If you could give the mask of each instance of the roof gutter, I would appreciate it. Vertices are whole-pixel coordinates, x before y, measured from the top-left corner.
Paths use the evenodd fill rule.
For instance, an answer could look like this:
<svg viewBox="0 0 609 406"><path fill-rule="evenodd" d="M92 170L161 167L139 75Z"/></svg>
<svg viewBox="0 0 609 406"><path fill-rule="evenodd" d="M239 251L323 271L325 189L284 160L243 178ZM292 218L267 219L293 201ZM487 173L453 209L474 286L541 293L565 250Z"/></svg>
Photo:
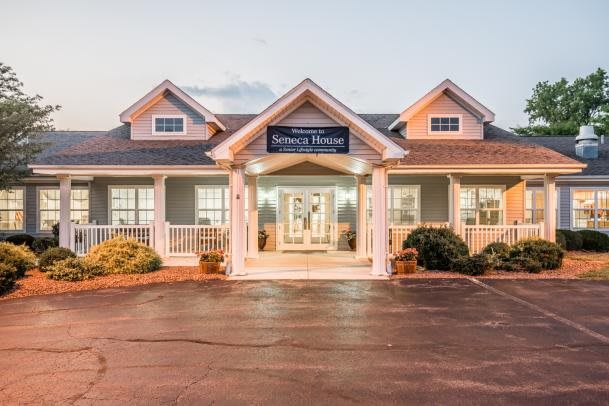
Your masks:
<svg viewBox="0 0 609 406"><path fill-rule="evenodd" d="M216 165L138 165L117 167L116 165L95 165L91 166L73 165L29 165L29 167L35 174L46 175L63 175L86 176L142 176L165 175L193 176L206 175L226 175L228 172Z"/></svg>

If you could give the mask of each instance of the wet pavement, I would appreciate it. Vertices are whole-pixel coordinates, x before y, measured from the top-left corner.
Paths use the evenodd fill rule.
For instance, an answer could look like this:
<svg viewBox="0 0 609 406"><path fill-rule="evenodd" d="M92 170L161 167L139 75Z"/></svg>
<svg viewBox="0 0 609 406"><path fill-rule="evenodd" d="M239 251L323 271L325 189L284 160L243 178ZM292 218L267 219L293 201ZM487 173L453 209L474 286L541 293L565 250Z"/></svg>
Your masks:
<svg viewBox="0 0 609 406"><path fill-rule="evenodd" d="M595 281L485 280L481 285L465 279L432 280L352 281L214 281L206 283L185 282L0 301L0 404L30 403L41 404L228 404L473 403L605 403L609 401L609 283Z"/></svg>

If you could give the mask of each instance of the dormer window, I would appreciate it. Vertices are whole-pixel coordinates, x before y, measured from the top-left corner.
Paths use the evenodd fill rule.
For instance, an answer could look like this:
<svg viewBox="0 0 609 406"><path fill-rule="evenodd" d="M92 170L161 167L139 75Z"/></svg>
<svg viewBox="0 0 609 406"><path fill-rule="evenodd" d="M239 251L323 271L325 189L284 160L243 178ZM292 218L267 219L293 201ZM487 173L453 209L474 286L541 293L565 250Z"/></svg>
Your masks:
<svg viewBox="0 0 609 406"><path fill-rule="evenodd" d="M461 114L429 114L428 117L428 134L461 134L462 130L461 126L462 116Z"/></svg>
<svg viewBox="0 0 609 406"><path fill-rule="evenodd" d="M155 115L153 118L153 134L158 135L182 135L186 134L186 116L182 115L165 115L161 116Z"/></svg>

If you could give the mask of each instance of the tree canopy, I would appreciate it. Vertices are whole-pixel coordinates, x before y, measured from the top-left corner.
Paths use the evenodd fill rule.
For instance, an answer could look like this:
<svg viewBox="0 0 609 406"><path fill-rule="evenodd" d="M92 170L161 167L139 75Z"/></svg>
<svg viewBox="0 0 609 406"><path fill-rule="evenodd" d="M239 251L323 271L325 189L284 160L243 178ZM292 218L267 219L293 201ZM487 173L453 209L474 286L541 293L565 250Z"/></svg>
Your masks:
<svg viewBox="0 0 609 406"><path fill-rule="evenodd" d="M5 189L22 179L27 173L27 165L45 146L36 140L41 132L53 129L51 113L59 109L59 106L41 105L42 97L38 95L30 96L23 91L23 83L19 81L12 68L0 62L0 190Z"/></svg>
<svg viewBox="0 0 609 406"><path fill-rule="evenodd" d="M609 134L609 78L605 70L598 68L596 71L583 78L577 78L570 83L565 78L553 83L546 81L540 82L534 87L532 97L526 100L526 107L523 111L529 115L529 126L512 128L515 133L523 135L573 135L578 133L579 125L594 125L596 130L597 134Z"/></svg>

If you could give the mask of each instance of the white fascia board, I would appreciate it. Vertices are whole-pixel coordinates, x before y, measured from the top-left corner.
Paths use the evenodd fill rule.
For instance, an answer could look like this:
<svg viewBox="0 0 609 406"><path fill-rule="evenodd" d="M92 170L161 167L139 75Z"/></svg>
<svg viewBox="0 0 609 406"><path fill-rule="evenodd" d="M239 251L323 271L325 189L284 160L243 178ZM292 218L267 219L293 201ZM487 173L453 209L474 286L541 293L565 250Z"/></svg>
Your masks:
<svg viewBox="0 0 609 406"><path fill-rule="evenodd" d="M29 167L35 174L48 175L96 176L145 176L162 175L189 176L212 175L226 175L227 171L216 165L202 166L196 165L182 165L162 166L158 165L144 166L122 166L122 167L102 165L96 166L84 166L66 165L62 166L42 165L30 165Z"/></svg>
<svg viewBox="0 0 609 406"><path fill-rule="evenodd" d="M440 166L419 166L397 167L388 169L390 174L454 174L473 175L477 174L498 175L513 175L517 176L553 174L554 175L563 175L579 173L583 168L578 165L557 166L549 165L501 165L491 166L469 165L444 165Z"/></svg>

